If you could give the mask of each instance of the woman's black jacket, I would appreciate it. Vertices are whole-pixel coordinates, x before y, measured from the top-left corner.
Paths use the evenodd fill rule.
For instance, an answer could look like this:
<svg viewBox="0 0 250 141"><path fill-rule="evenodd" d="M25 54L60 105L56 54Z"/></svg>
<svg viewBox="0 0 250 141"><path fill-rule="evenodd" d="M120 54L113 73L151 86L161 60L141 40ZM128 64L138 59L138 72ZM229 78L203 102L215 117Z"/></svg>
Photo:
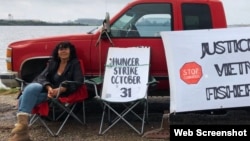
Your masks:
<svg viewBox="0 0 250 141"><path fill-rule="evenodd" d="M47 91L45 88L48 84L49 85L53 88L55 88L59 87L60 83L67 80L68 81L75 81L79 83L67 84L67 83L62 85L62 86L67 88L67 91L59 95L62 96L66 96L75 91L81 86L84 80L84 77L81 68L80 61L77 59L70 60L67 64L67 65L64 71L61 75L61 79L57 81L53 80L54 76L57 72L59 65L60 62L58 62L54 60L50 59L52 60L49 60L47 66L42 73L37 76L34 80L33 82L36 82L41 84L44 86L44 90Z"/></svg>

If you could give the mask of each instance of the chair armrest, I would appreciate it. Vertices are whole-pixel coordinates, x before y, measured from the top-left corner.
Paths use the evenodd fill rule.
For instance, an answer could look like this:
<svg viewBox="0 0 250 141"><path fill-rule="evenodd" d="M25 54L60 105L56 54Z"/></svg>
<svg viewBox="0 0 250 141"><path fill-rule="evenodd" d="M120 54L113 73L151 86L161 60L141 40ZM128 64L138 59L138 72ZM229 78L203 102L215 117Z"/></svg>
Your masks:
<svg viewBox="0 0 250 141"><path fill-rule="evenodd" d="M85 80L84 83L95 85L99 85L103 83L103 78L104 77L100 76L98 77L97 77Z"/></svg>
<svg viewBox="0 0 250 141"><path fill-rule="evenodd" d="M89 79L87 79L83 82L86 84L90 84L94 86L95 94L96 96L94 97L98 99L99 97L100 99L100 93L99 95L97 85L99 85L103 83L103 77L101 76L93 78Z"/></svg>
<svg viewBox="0 0 250 141"><path fill-rule="evenodd" d="M65 84L67 85L68 84L83 84L77 81L63 81L61 84L61 86Z"/></svg>
<svg viewBox="0 0 250 141"><path fill-rule="evenodd" d="M60 90L62 86L63 88L63 85L75 85L73 84L78 85L84 84L83 83L76 81L69 81L68 80L61 82L61 84L59 86L59 90L56 96L56 98L57 100L60 95Z"/></svg>
<svg viewBox="0 0 250 141"><path fill-rule="evenodd" d="M147 85L152 86L156 85L160 82L156 80L155 77L151 76L150 75L149 82L148 81Z"/></svg>
<svg viewBox="0 0 250 141"><path fill-rule="evenodd" d="M22 83L26 82L22 79L17 77L14 79L17 80L17 81Z"/></svg>
<svg viewBox="0 0 250 141"><path fill-rule="evenodd" d="M21 93L26 85L29 83L20 78L17 77L14 79L20 83L20 93L17 98L19 98L21 94Z"/></svg>

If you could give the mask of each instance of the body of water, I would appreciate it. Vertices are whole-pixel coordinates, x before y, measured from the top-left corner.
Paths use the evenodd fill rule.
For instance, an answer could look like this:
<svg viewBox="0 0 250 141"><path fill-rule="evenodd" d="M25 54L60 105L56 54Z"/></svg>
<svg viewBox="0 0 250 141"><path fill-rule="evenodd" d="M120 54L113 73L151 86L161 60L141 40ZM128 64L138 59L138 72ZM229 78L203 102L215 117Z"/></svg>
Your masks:
<svg viewBox="0 0 250 141"><path fill-rule="evenodd" d="M85 33L96 27L97 26L0 26L0 32L1 30L0 39L0 73L2 73L7 72L6 63L6 50L9 44L16 41L24 40L34 38L38 38L52 36L60 35L73 34L78 34ZM0 82L0 88L5 86L3 86Z"/></svg>

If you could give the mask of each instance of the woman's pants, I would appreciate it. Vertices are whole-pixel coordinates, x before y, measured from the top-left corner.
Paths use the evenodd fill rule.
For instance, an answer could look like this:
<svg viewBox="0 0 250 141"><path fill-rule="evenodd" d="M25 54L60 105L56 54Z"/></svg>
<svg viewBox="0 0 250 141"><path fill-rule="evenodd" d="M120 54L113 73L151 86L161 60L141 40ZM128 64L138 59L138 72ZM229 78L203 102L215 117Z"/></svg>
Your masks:
<svg viewBox="0 0 250 141"><path fill-rule="evenodd" d="M21 96L20 95L18 106L18 112L22 112L31 114L32 110L34 107L42 102L47 100L47 94L46 92L42 92L43 88L43 86L41 84L37 83L29 83L24 89Z"/></svg>

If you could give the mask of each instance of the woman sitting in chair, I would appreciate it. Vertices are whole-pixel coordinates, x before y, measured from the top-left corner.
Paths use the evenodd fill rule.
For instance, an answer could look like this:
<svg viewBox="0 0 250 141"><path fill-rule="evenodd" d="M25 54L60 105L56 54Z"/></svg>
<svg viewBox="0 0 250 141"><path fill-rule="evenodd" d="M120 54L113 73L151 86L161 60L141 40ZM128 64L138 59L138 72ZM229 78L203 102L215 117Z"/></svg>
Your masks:
<svg viewBox="0 0 250 141"><path fill-rule="evenodd" d="M19 99L18 103L17 120L17 124L16 122L15 127L11 132L11 137L8 141L31 141L28 130L29 118L34 107L42 102L46 101L49 98L56 97L59 93L61 97L62 96L66 96L75 91L80 87L83 81L83 76L80 64L76 54L76 50L73 44L69 42L60 42L55 48L52 53L52 57L49 61L46 68L40 75L36 77L34 81L26 86L23 91ZM71 81L75 81L80 82L74 85L63 85L59 90L59 85L65 80Z"/></svg>

